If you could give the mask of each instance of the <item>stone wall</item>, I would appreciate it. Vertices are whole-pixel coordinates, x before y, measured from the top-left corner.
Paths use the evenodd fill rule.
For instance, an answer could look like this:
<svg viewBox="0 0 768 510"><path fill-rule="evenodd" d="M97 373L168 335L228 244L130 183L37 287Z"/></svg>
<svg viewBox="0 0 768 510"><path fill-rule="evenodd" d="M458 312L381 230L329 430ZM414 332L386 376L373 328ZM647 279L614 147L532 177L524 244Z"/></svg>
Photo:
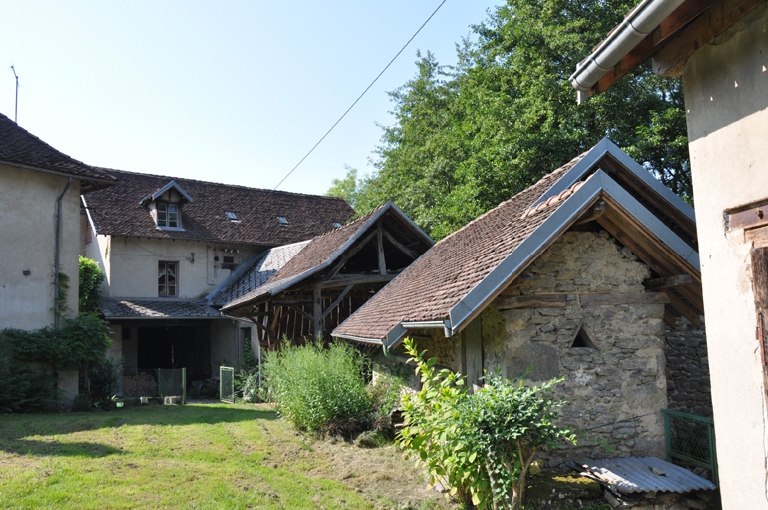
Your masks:
<svg viewBox="0 0 768 510"><path fill-rule="evenodd" d="M666 344L665 351L666 355L668 398L668 408L674 410L707 417L713 417L710 387L709 366L705 330L697 327L682 317L678 319L674 328L666 327Z"/></svg>
<svg viewBox="0 0 768 510"><path fill-rule="evenodd" d="M558 306L510 308L508 297L499 297L494 304L501 312L504 325L503 342L494 336L484 338L486 370L499 369L505 376L513 378L533 367L528 379L538 383L556 377L565 377L565 381L556 387L556 393L570 402L562 411L562 423L576 427L598 437L612 448L612 452L583 437L577 446L549 453L547 463L552 465L568 458L664 455L664 432L660 409L667 406L664 347L664 304L657 303L622 304L629 294L646 294L642 282L650 276L649 268L602 230L601 232L567 232L538 259L504 294L525 296L558 294L565 298ZM611 293L617 298L609 304L592 304L588 296ZM571 347L580 329L589 346ZM499 330L496 326L484 330Z"/></svg>

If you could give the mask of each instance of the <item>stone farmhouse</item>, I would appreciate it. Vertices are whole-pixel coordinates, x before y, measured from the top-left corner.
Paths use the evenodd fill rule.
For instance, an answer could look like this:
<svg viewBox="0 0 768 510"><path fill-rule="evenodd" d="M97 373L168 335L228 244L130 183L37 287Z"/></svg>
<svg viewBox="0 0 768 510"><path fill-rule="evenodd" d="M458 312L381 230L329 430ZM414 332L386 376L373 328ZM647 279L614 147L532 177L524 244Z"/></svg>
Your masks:
<svg viewBox="0 0 768 510"><path fill-rule="evenodd" d="M591 457L664 456L663 407L711 416L702 311L701 284L693 210L607 139L435 245L334 330L332 336L384 349L379 361L391 370L413 372L396 362L405 360L398 346L409 335L440 364L466 375L470 384L480 384L483 371L498 371L512 379L534 367L528 378L534 382L565 376L557 392L571 402L564 410L563 423L593 432L614 448L613 454L588 441L580 441L578 447L550 453L549 462Z"/></svg>
<svg viewBox="0 0 768 510"><path fill-rule="evenodd" d="M80 223L79 197L115 182L115 178L107 172L93 168L58 151L21 127L0 113L0 256L4 262L0 267L0 329L13 328L32 330L58 323L60 316L76 315L78 311L77 285ZM59 387L66 394L77 394L77 375L75 371L60 373ZM63 274L70 278L70 289L63 304L58 299L58 284Z"/></svg>
<svg viewBox="0 0 768 510"><path fill-rule="evenodd" d="M682 77L683 82L700 251L712 387L712 395L722 504L725 509L768 509L768 356L768 216L768 145L765 134L768 127L768 5L765 0L654 0L641 2L578 67L570 79L582 100L602 92L637 66L650 60L655 73L668 77Z"/></svg>
<svg viewBox="0 0 768 510"><path fill-rule="evenodd" d="M107 274L100 308L114 332L111 355L123 359L126 372L141 368L187 368L187 380L202 380L218 374L220 365L234 365L242 358L245 339L256 339L253 323L234 320L223 316L207 297L220 286L243 264L264 263L264 256L276 247L305 242L346 223L354 212L343 199L255 189L215 183L114 170L98 169L117 177L116 185L83 195L84 220L82 252L97 261ZM288 260L271 258L266 263L279 266Z"/></svg>

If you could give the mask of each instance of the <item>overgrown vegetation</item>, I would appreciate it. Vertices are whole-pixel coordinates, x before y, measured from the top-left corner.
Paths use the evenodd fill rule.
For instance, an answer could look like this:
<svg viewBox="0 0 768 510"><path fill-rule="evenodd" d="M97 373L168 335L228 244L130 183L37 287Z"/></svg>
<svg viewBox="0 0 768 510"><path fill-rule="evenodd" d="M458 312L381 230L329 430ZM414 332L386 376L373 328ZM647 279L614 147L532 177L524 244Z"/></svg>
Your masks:
<svg viewBox="0 0 768 510"><path fill-rule="evenodd" d="M109 325L96 314L99 286L103 280L103 274L94 261L80 256L81 284L85 281L87 297L80 294L80 314L74 318L64 317L63 325L58 328L51 326L35 330L5 329L0 332L0 410L8 412L24 412L49 408L57 398L57 383L60 370L78 369L80 384L79 407L90 408L93 401L90 378L95 369L98 380L96 400L100 400L111 397L103 393L114 391L118 375L116 363L112 363L105 372L103 357L111 342ZM68 278L61 273L59 298L62 302L58 312L64 311ZM32 368L31 363L41 364L50 371ZM108 382L103 379L109 374L114 378Z"/></svg>
<svg viewBox="0 0 768 510"><path fill-rule="evenodd" d="M361 445L373 446L391 442L395 434L390 414L398 405L403 382L396 377L380 375L370 384L366 384L365 376L370 370L369 361L349 344L338 342L325 346L320 342L296 346L284 341L281 350L266 353L262 370L267 391L265 396L277 404L279 413L298 429L322 435L339 436L350 439L365 431L365 437L360 438Z"/></svg>
<svg viewBox="0 0 768 510"><path fill-rule="evenodd" d="M527 472L537 452L569 442L575 444L575 435L570 429L556 426L557 410L566 402L544 398L543 394L550 392L553 385L562 380L553 379L538 386L526 386L520 381L512 381L496 376L487 377L485 386L473 393L468 392L463 377L446 369L435 371L436 358L425 359L411 339L406 339L403 344L421 378L422 388L416 395L405 395L403 406L405 425L398 439L399 445L417 458L417 463L426 469L430 484L442 483L450 486L451 492L468 506L474 505L481 509L519 509L524 499Z"/></svg>
<svg viewBox="0 0 768 510"><path fill-rule="evenodd" d="M80 313L94 313L98 311L98 301L100 297L100 288L106 276L104 272L99 267L96 261L80 255L79 260L79 295L78 304Z"/></svg>
<svg viewBox="0 0 768 510"><path fill-rule="evenodd" d="M251 402L257 401L259 397L259 364L257 359L250 344L250 340L246 338L243 355L243 358L239 365L235 374L234 385L235 394L246 401Z"/></svg>
<svg viewBox="0 0 768 510"><path fill-rule="evenodd" d="M271 399L277 403L279 412L298 429L317 433L343 436L348 438L368 428L371 404L363 377L364 361L362 355L347 344L337 342L331 343L326 349L319 341L296 347L285 341L280 351L270 351L265 354L263 370Z"/></svg>

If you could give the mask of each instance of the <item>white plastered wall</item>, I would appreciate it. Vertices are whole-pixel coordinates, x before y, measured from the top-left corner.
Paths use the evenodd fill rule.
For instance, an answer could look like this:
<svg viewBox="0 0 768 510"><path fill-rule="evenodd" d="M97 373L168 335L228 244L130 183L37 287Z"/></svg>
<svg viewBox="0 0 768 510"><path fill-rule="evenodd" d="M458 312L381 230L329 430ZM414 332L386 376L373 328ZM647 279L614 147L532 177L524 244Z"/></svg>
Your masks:
<svg viewBox="0 0 768 510"><path fill-rule="evenodd" d="M54 276L56 212L56 200L67 185L67 178L30 170L0 165L0 275L0 329L9 327L25 329L37 329L53 323ZM63 199L62 206L62 230L60 254L60 266L62 271L70 277L70 286L67 303L69 309L67 313L73 316L77 314L77 293L80 228L79 199L80 181L73 179Z"/></svg>
<svg viewBox="0 0 768 510"><path fill-rule="evenodd" d="M759 347L755 334L756 322L750 263L750 245L745 242L743 230L728 232L725 226L724 211L768 198L768 30L768 17L765 4L726 32L697 51L686 64L684 80L692 171L702 274L721 494L724 509L768 509L768 416L762 379Z"/></svg>

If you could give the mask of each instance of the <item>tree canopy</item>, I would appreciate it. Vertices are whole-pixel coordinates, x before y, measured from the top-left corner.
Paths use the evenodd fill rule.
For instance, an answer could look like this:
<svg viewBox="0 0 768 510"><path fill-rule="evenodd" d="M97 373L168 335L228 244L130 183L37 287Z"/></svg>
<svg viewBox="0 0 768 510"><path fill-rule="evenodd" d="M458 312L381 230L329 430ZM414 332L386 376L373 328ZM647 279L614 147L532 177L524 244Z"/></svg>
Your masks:
<svg viewBox="0 0 768 510"><path fill-rule="evenodd" d="M647 66L637 70L604 93L578 106L568 78L579 60L588 54L634 5L634 1L510 0L489 13L482 23L472 26L472 36L457 45L458 63L454 66L442 66L431 53L418 54L416 76L390 94L394 107L395 124L385 127L372 175L359 178L355 169L349 169L346 178L335 181L328 194L347 198L361 215L391 199L437 240L507 199L607 136L687 201L692 200L682 88L679 81L655 77Z"/></svg>

